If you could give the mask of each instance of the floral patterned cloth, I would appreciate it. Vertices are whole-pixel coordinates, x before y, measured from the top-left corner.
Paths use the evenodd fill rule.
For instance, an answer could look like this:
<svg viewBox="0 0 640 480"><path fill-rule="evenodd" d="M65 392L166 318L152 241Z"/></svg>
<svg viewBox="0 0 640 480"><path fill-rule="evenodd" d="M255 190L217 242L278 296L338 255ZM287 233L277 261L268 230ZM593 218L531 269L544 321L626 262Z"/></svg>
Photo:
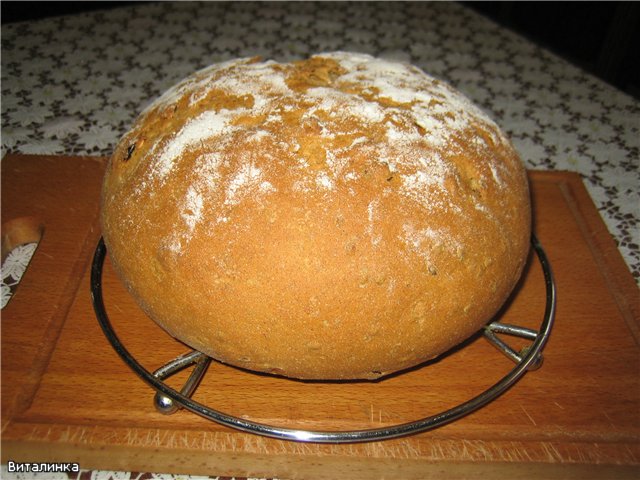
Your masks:
<svg viewBox="0 0 640 480"><path fill-rule="evenodd" d="M28 243L30 244L20 245L13 249L7 256L2 265L1 271L2 275L0 308L4 308L11 297L14 290L20 282L22 276L25 272L31 258L37 247L37 243Z"/></svg>
<svg viewBox="0 0 640 480"><path fill-rule="evenodd" d="M81 470L76 473L63 473L65 472L43 474L37 473L9 473L6 466L0 467L0 478L10 480L245 480L245 477L213 476L176 475L164 474L116 471L101 471ZM248 480L270 480L263 478L259 479L249 478Z"/></svg>
<svg viewBox="0 0 640 480"><path fill-rule="evenodd" d="M119 8L100 12L5 25L2 30L2 152L80 155L108 155L141 109L167 88L200 67L235 57L258 55L279 60L291 60L328 50L351 50L408 61L453 84L488 112L509 135L530 169L579 171L635 278L640 282L640 103L621 92L524 39L455 3L350 2L345 4L298 2L282 3L166 2Z"/></svg>
<svg viewBox="0 0 640 480"><path fill-rule="evenodd" d="M487 111L510 136L529 169L578 171L636 280L640 282L640 102L459 4L440 2L259 3L245 2L165 2L147 3L84 14L2 26L2 154L13 152L34 154L107 155L141 110L160 93L195 70L229 58L258 55L279 60L299 59L321 51L343 50L356 51L410 62L451 83Z"/></svg>

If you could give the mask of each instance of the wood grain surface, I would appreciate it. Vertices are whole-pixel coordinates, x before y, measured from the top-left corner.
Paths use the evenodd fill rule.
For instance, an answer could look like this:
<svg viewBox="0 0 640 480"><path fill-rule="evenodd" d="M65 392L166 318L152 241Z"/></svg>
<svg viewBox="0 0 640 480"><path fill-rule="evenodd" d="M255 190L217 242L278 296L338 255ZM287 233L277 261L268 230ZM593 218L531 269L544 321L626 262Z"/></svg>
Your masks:
<svg viewBox="0 0 640 480"><path fill-rule="evenodd" d="M44 235L18 290L2 313L2 460L79 462L80 468L288 478L466 478L481 475L490 478L637 478L640 474L640 295L637 287L576 173L531 171L536 231L553 266L559 297L556 320L541 369L527 373L521 381L491 404L453 423L428 432L394 440L361 444L331 445L285 442L234 431L184 411L168 416L159 415L152 406L153 391L129 370L105 339L94 316L89 295L89 263L98 238L99 189L105 161L99 158L8 156L2 160L2 222L26 216L38 218L44 226ZM513 364L479 335L435 362L376 382L302 382L246 372L214 362L193 398L230 414L281 426L328 430L369 428L415 420L438 413L478 394L506 374ZM114 328L130 352L150 371L189 349L166 335L140 311L115 276L107 259L103 276L105 302ZM501 313L501 321L537 328L543 317L545 299L541 268L532 258L518 287ZM186 376L182 373L168 382L177 388Z"/></svg>

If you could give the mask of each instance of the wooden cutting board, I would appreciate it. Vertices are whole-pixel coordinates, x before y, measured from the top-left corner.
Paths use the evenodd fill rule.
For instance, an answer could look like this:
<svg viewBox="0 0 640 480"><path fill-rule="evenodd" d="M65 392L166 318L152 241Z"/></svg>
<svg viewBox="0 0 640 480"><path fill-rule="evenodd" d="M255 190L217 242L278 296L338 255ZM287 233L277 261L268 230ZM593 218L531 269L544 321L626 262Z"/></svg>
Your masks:
<svg viewBox="0 0 640 480"><path fill-rule="evenodd" d="M103 336L91 307L88 276L91 257L100 234L98 220L99 192L105 161L98 158L35 156L6 156L2 161L2 222L30 215L44 225L44 235L20 286L2 314L2 462L35 461L78 462L83 469L96 469L291 478L466 478L472 475L494 478L638 478L640 474L640 293L576 173L530 172L535 210L535 230L551 261L558 286L557 316L541 369L527 373L513 388L484 408L453 423L425 433L388 441L341 445L305 444L274 440L231 430L183 410L171 416L158 415L152 405L153 391L128 369ZM230 414L282 426L324 430L369 428L409 421L436 414L476 395L503 376L514 365L479 335L437 362L376 382L330 383L302 382L254 374L213 363L193 398ZM165 334L139 310L114 275L107 258L103 278L105 301L113 326L127 348L151 371L188 349ZM501 316L504 322L537 328L542 319L545 300L541 269L535 261L530 261L520 285ZM185 376L169 381L177 388Z"/></svg>

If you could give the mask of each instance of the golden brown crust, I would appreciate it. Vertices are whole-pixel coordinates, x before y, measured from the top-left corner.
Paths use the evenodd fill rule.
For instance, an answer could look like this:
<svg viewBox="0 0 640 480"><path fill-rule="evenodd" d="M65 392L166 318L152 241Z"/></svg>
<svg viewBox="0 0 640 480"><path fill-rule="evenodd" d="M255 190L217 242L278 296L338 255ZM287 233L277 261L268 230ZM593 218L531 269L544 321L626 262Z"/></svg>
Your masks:
<svg viewBox="0 0 640 480"><path fill-rule="evenodd" d="M479 330L505 301L519 277L529 248L530 208L526 174L519 157L495 124L454 90L411 66L379 60L365 55L336 52L289 64L243 59L209 67L171 89L146 110L116 148L104 180L102 220L104 237L113 263L126 285L148 314L175 337L221 361L246 368L302 378L374 378L418 364L443 352Z"/></svg>

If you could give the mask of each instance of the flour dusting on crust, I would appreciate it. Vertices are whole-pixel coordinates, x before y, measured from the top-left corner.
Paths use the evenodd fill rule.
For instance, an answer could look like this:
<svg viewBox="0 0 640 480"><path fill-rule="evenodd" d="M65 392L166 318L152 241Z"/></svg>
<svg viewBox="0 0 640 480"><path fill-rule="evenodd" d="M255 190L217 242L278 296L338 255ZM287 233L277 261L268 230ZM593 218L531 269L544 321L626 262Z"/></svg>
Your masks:
<svg viewBox="0 0 640 480"><path fill-rule="evenodd" d="M144 137L143 126L146 118L172 116L186 109L187 113L176 130L156 137L146 151L146 174L142 181L150 189L163 184L181 165L193 150L199 153L190 168L192 185L178 200L185 229L181 244L185 245L208 209L217 210L216 224L229 221L229 208L276 192L281 169L264 167L264 163L229 162L229 150L242 151L244 144L264 146L264 157L273 158L273 164L286 162L300 174L290 187L294 193L327 195L345 185L354 193L353 182L359 181L368 171L353 166L353 158L368 158L388 171L389 179L396 177L396 190L405 201L418 204L427 211L456 210L447 181L463 181L454 158L463 137L474 136L473 146L486 164L474 166L472 181L480 185L490 182L502 188L505 174L502 163L487 153L491 146L508 143L496 125L467 99L447 85L410 65L379 59L363 54L334 52L313 56L307 63L289 64L242 59L209 66L179 83L148 107L130 133L129 138ZM296 122L296 128L283 131L283 123ZM480 201L475 209L484 210Z"/></svg>

